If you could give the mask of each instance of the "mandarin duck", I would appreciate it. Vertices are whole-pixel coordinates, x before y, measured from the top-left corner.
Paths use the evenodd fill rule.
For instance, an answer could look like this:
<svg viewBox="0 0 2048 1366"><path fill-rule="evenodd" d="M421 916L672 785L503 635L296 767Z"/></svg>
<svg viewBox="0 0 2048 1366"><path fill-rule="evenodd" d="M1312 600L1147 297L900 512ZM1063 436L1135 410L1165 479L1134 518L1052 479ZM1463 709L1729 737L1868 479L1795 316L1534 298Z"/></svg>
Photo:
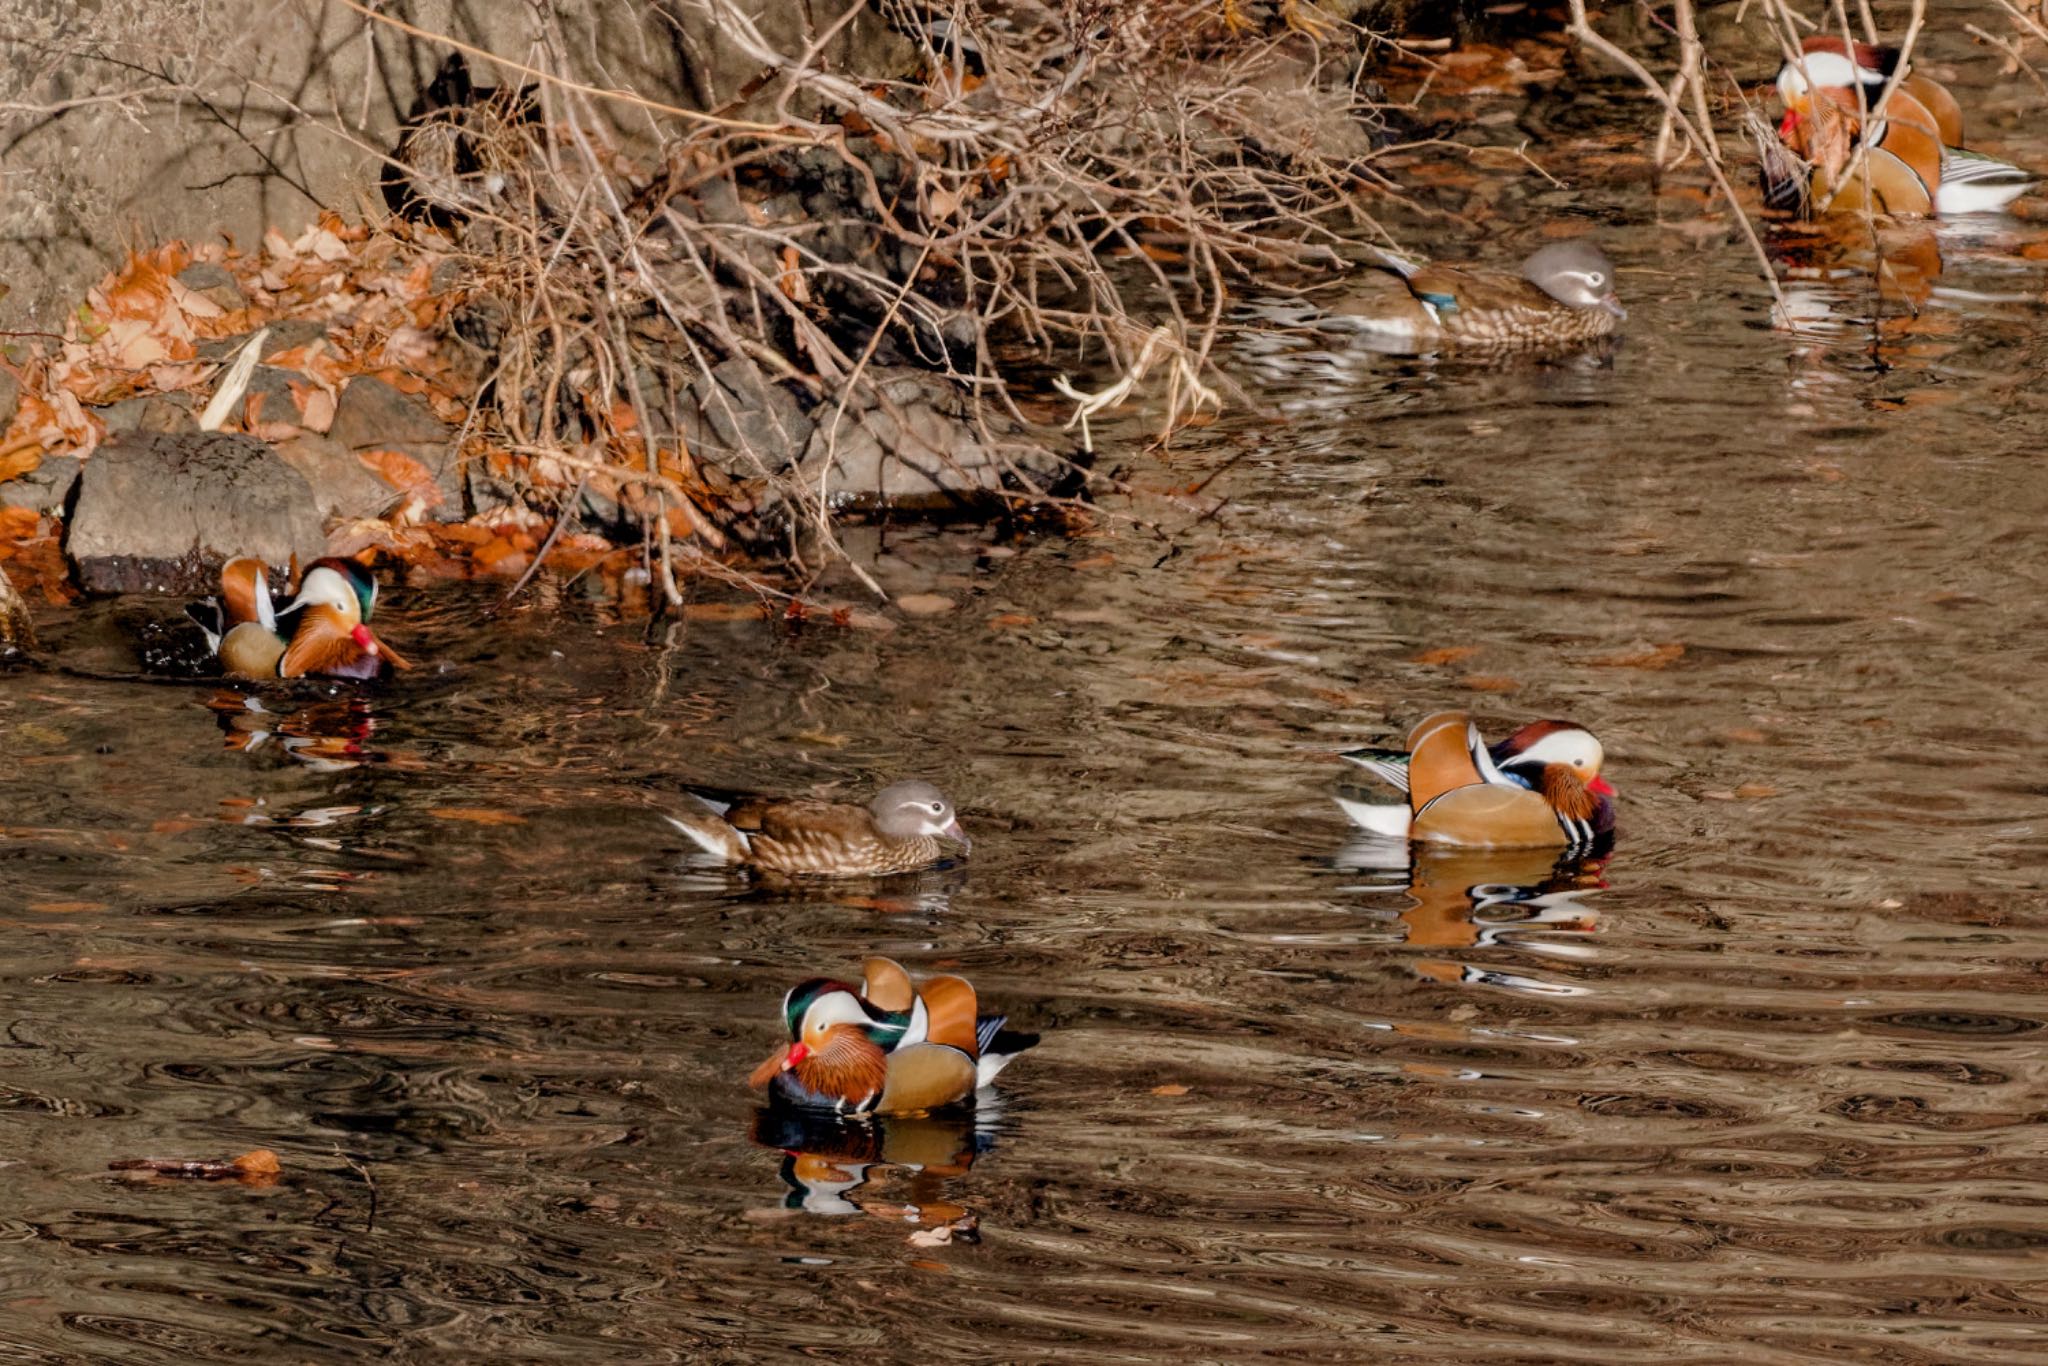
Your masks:
<svg viewBox="0 0 2048 1366"><path fill-rule="evenodd" d="M728 804L694 791L686 794L703 808L682 817L663 815L706 853L724 863L781 875L880 876L911 872L934 866L946 856L939 840L951 840L968 852L972 846L947 798L931 782L905 781L883 788L866 806L817 800L745 798Z"/></svg>
<svg viewBox="0 0 2048 1366"><path fill-rule="evenodd" d="M1410 734L1408 752L1362 749L1343 753L1406 798L1404 802L1374 803L1339 797L1338 805L1360 826L1381 836L1477 847L1590 849L1614 829L1613 789L1600 775L1604 756L1599 740L1581 726L1557 720L1532 722L1489 750L1465 713L1448 711L1425 718Z"/></svg>
<svg viewBox="0 0 2048 1366"><path fill-rule="evenodd" d="M1799 56L1782 64L1775 83L1786 112L1777 129L1780 140L1813 168L1814 198L1824 204L1841 199L1840 206L1896 214L1965 214L1999 211L2034 183L2029 174L2006 162L1962 149L1963 117L1960 105L1945 87L1908 69L1865 137L1864 124L1900 65L1898 50L1817 34L1804 39ZM1766 199L1776 206L1797 197L1802 187L1767 170ZM1850 173L1857 145L1866 145L1865 173Z"/></svg>
<svg viewBox="0 0 2048 1366"><path fill-rule="evenodd" d="M272 602L265 564L251 556L229 561L222 570L222 596L189 606L188 615L198 624L227 675L243 679L294 678L314 675L354 679L371 679L387 668L409 667L408 661L389 648L368 626L379 588L373 575L362 566L346 559L326 558L314 561L303 576L297 597L280 608Z"/></svg>
<svg viewBox="0 0 2048 1366"><path fill-rule="evenodd" d="M1412 263L1382 251L1353 282L1359 287L1329 311L1368 334L1424 350L1443 345L1503 349L1579 344L1610 335L1627 313L1615 295L1613 267L1601 248L1584 238L1550 244L1529 255L1518 274L1482 267L1460 268Z"/></svg>
<svg viewBox="0 0 2048 1366"><path fill-rule="evenodd" d="M1019 1053L1037 1044L1038 1036L1005 1030L1003 1015L978 1015L975 988L958 976L936 975L916 984L899 962L873 956L863 962L863 981L858 987L830 978L812 978L793 987L784 997L783 1016L790 1040L753 1071L748 1085L769 1091L771 1101L843 1114L909 1114L971 1101Z"/></svg>

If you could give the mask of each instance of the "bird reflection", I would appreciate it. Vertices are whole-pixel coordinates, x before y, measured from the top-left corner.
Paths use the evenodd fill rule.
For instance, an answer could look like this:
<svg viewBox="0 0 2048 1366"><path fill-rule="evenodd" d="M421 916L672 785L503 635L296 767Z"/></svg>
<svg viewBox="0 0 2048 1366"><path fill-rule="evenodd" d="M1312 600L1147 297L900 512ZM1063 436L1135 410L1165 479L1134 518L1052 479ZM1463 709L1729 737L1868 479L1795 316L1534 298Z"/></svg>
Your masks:
<svg viewBox="0 0 2048 1366"><path fill-rule="evenodd" d="M1520 950L1562 958L1583 957L1582 947L1527 934L1531 930L1588 935L1598 928L1597 914L1579 899L1607 887L1604 871L1613 847L1608 840L1591 856L1561 856L1554 850L1494 850L1418 846L1367 838L1352 841L1336 858L1339 868L1391 875L1373 887L1393 888L1393 876L1405 876L1408 907L1397 916L1406 929L1405 942L1412 947L1460 950L1510 945ZM1424 959L1414 964L1421 975L1447 983L1477 983L1543 994L1580 994L1586 989L1454 960Z"/></svg>
<svg viewBox="0 0 2048 1366"><path fill-rule="evenodd" d="M748 900L824 903L850 910L882 915L942 917L950 913L952 894L967 884L968 870L965 860L955 859L918 872L871 877L835 878L756 872L748 876L739 895ZM679 886L703 892L731 892L736 884L732 872L725 866L686 861L674 879Z"/></svg>
<svg viewBox="0 0 2048 1366"><path fill-rule="evenodd" d="M987 1104L968 1111L906 1116L843 1117L772 1107L756 1112L753 1141L784 1152L780 1175L789 1188L784 1206L830 1217L863 1214L893 1223L932 1227L957 1224L969 1216L966 1207L944 1197L949 1181L966 1174L977 1157L995 1145L993 1117Z"/></svg>
<svg viewBox="0 0 2048 1366"><path fill-rule="evenodd" d="M321 772L343 771L385 757L366 746L378 723L367 698L353 692L315 700L290 711L273 711L261 697L223 689L206 697L203 704L216 716L229 750L255 756L276 756Z"/></svg>

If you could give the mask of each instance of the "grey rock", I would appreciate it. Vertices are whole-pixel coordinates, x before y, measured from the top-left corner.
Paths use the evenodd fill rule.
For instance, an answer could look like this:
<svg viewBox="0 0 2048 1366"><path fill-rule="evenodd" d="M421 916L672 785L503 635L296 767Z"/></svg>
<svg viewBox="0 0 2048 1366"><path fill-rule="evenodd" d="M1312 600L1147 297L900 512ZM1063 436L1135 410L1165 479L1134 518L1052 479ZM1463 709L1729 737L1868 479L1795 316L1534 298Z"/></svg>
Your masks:
<svg viewBox="0 0 2048 1366"><path fill-rule="evenodd" d="M211 589L223 562L238 555L256 555L272 566L286 566L294 555L309 561L324 550L324 538L313 492L305 477L264 443L243 435L222 433L169 434L136 432L105 442L84 464L64 546L80 584L89 592L157 591L190 594Z"/></svg>
<svg viewBox="0 0 2048 1366"><path fill-rule="evenodd" d="M453 433L433 412L425 398L405 394L384 381L371 376L356 376L341 390L329 436L349 449L407 449L415 445L448 444Z"/></svg>
<svg viewBox="0 0 2048 1366"><path fill-rule="evenodd" d="M916 511L939 511L979 496L1006 490L1045 494L1074 471L1072 463L1026 437L1001 413L991 410L984 416L989 430L987 440L972 419L966 394L937 375L912 369L870 371L874 386L850 403L834 434L825 408L798 465L791 472L810 490L825 478L828 498L838 507L893 507Z"/></svg>
<svg viewBox="0 0 2048 1366"><path fill-rule="evenodd" d="M219 264L210 262L196 262L178 273L177 278L180 284L207 298L224 309L231 311L247 307L247 300L232 274Z"/></svg>
<svg viewBox="0 0 2048 1366"><path fill-rule="evenodd" d="M326 335L326 324L314 320L294 319L272 323L259 353L259 360L269 358L279 352L292 349ZM200 359L217 361L233 359L247 343L250 333L201 343L195 349Z"/></svg>
<svg viewBox="0 0 2048 1366"><path fill-rule="evenodd" d="M276 446L277 455L306 478L322 521L376 517L404 496L367 468L355 453L326 436L307 434Z"/></svg>
<svg viewBox="0 0 2048 1366"><path fill-rule="evenodd" d="M0 506L29 508L40 513L60 513L79 477L81 462L77 456L66 454L46 454L35 470L0 485Z"/></svg>
<svg viewBox="0 0 2048 1366"><path fill-rule="evenodd" d="M686 445L693 455L739 473L773 470L793 461L813 438L814 422L786 386L765 379L752 363L734 358L713 367L708 381L701 374L691 386L685 406L684 433Z"/></svg>
<svg viewBox="0 0 2048 1366"><path fill-rule="evenodd" d="M512 482L490 472L481 463L471 462L464 469L470 515L488 514L524 505L519 490Z"/></svg>
<svg viewBox="0 0 2048 1366"><path fill-rule="evenodd" d="M151 394L132 397L96 410L111 436L138 431L164 433L197 431L197 418L183 394Z"/></svg>

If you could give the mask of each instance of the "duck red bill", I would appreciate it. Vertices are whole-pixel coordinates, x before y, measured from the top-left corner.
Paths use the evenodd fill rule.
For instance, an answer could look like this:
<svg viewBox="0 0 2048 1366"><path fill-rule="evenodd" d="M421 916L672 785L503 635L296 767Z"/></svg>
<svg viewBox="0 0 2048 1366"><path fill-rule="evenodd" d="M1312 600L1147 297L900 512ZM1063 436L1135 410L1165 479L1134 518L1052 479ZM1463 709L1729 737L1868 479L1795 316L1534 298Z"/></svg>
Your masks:
<svg viewBox="0 0 2048 1366"><path fill-rule="evenodd" d="M1618 796L1618 792L1602 777L1596 775L1587 785L1587 790L1597 795L1612 797Z"/></svg>
<svg viewBox="0 0 2048 1366"><path fill-rule="evenodd" d="M359 647L369 654L374 655L379 652L379 643L366 624L358 623L350 633L352 638Z"/></svg>

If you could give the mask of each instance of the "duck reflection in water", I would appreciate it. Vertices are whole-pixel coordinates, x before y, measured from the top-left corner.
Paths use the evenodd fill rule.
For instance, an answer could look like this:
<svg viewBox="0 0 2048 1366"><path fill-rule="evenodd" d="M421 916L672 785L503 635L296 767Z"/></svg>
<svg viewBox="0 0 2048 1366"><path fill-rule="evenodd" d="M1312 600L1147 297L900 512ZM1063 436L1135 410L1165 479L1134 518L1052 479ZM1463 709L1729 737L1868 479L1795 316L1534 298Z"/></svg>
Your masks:
<svg viewBox="0 0 2048 1366"><path fill-rule="evenodd" d="M1404 876L1408 907L1398 914L1409 947L1455 950L1504 947L1561 958L1581 957L1585 950L1531 932L1590 934L1598 929L1598 915L1580 899L1607 886L1605 871L1612 843L1593 856L1560 855L1554 850L1482 850L1400 845L1364 837L1346 845L1336 858L1338 868ZM1585 989L1455 960L1420 959L1413 965L1420 975L1439 982L1489 985L1545 995L1578 995ZM1398 885L1390 878L1357 889L1378 890Z"/></svg>
<svg viewBox="0 0 2048 1366"><path fill-rule="evenodd" d="M224 732L227 749L253 756L274 756L307 766L317 772L339 772L369 762L381 762L387 757L369 748L367 742L378 726L368 698L354 692L317 699L291 711L273 711L260 697L223 689L203 700Z"/></svg>
<svg viewBox="0 0 2048 1366"><path fill-rule="evenodd" d="M967 1173L977 1157L994 1146L996 1116L986 1103L973 1111L944 1111L919 1115L844 1117L774 1106L757 1111L751 1135L756 1143L782 1151L781 1178L789 1186L784 1206L826 1216L865 1214L888 1222L931 1228L956 1225L968 1215L967 1207L946 1198L948 1182Z"/></svg>

